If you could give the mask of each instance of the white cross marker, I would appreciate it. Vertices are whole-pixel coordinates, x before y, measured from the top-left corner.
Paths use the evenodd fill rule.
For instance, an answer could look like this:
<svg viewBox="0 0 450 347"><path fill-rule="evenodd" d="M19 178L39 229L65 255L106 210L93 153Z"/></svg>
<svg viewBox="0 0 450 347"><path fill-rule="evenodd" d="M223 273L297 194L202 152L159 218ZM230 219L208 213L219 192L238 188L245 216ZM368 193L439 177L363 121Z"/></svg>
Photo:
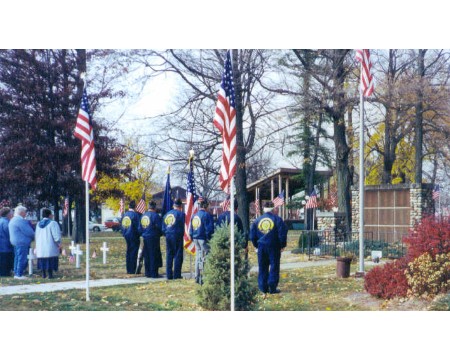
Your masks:
<svg viewBox="0 0 450 347"><path fill-rule="evenodd" d="M71 246L69 248L72 256L73 254L74 256L74 250L76 249L74 241L71 241Z"/></svg>
<svg viewBox="0 0 450 347"><path fill-rule="evenodd" d="M29 249L29 254L27 255L29 270L29 275L32 275L33 273L33 260L38 258L36 256L34 253L32 248Z"/></svg>
<svg viewBox="0 0 450 347"><path fill-rule="evenodd" d="M80 245L77 244L74 253L76 257L76 268L80 268L80 257L83 253L80 248Z"/></svg>
<svg viewBox="0 0 450 347"><path fill-rule="evenodd" d="M107 243L105 242L103 242L103 246L99 249L103 252L103 264L106 264L107 253L109 250L109 248L107 248Z"/></svg>

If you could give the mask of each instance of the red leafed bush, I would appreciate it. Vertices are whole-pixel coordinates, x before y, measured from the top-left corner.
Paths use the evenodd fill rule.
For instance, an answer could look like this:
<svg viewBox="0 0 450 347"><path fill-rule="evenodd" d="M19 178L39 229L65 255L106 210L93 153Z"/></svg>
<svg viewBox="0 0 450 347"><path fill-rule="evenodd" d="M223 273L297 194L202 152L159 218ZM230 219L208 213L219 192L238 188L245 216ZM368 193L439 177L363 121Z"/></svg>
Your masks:
<svg viewBox="0 0 450 347"><path fill-rule="evenodd" d="M371 270L366 274L364 288L370 294L379 298L388 299L396 297L406 297L409 288L405 272L407 268L408 264L407 256L386 264L382 266L377 266Z"/></svg>
<svg viewBox="0 0 450 347"><path fill-rule="evenodd" d="M433 216L425 218L411 230L408 236L404 238L404 242L408 245L408 255L412 260L426 253L430 254L434 259L437 254L446 254L450 252L450 218L437 218Z"/></svg>

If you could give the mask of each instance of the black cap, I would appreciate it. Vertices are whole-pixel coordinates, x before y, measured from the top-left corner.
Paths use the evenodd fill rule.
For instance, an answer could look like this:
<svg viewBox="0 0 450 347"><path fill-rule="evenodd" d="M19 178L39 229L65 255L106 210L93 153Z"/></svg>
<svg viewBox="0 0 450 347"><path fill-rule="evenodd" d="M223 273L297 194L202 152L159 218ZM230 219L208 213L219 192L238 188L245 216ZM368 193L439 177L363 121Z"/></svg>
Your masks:
<svg viewBox="0 0 450 347"><path fill-rule="evenodd" d="M136 206L136 202L133 200L132 199L129 203L129 208L134 209Z"/></svg>
<svg viewBox="0 0 450 347"><path fill-rule="evenodd" d="M274 203L271 201L267 201L266 203L265 201L264 208L274 208Z"/></svg>
<svg viewBox="0 0 450 347"><path fill-rule="evenodd" d="M176 199L173 205L176 207L180 207L182 206L182 202L181 199Z"/></svg>
<svg viewBox="0 0 450 347"><path fill-rule="evenodd" d="M204 199L200 202L200 207L203 208L207 208L209 204L208 200L206 198L202 198Z"/></svg>
<svg viewBox="0 0 450 347"><path fill-rule="evenodd" d="M154 209L156 208L156 202L152 200L153 201L150 201L148 205L149 205L149 208Z"/></svg>

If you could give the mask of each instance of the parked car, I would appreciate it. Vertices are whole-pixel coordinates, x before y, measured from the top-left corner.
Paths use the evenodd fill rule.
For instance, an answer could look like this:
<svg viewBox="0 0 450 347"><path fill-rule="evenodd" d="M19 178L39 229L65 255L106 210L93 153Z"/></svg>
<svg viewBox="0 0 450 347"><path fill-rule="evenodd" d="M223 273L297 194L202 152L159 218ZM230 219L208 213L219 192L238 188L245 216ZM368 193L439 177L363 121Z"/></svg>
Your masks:
<svg viewBox="0 0 450 347"><path fill-rule="evenodd" d="M102 224L96 223L89 221L89 230L95 232L106 231L107 228Z"/></svg>
<svg viewBox="0 0 450 347"><path fill-rule="evenodd" d="M117 217L113 217L113 218L106 219L104 222L104 224L106 228L110 228L114 231L119 231L121 227L121 219Z"/></svg>

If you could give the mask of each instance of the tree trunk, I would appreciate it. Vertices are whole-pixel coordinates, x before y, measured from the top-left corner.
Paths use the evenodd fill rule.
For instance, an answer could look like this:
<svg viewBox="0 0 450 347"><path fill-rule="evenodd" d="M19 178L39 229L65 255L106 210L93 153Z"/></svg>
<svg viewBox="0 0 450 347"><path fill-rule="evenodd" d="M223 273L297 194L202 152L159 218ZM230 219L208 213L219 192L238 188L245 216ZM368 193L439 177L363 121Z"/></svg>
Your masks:
<svg viewBox="0 0 450 347"><path fill-rule="evenodd" d="M85 197L84 195L80 196L78 194L75 198L75 218L73 231L73 235L72 239L77 243L86 243L86 216Z"/></svg>
<svg viewBox="0 0 450 347"><path fill-rule="evenodd" d="M246 159L246 149L244 146L243 123L242 87L241 84L241 75L238 63L238 51L233 49L232 53L233 75L233 79L235 91L236 121L236 138L237 146L236 163L237 167L235 179L236 195L238 202L238 213L241 218L243 223L244 232L247 236L249 232L249 199L247 193Z"/></svg>
<svg viewBox="0 0 450 347"><path fill-rule="evenodd" d="M425 74L424 58L427 50L419 49L417 61L418 68L417 73L419 81L417 88L417 99L415 117L415 179L415 183L422 184L422 160L423 150L422 151L423 138L423 78Z"/></svg>

